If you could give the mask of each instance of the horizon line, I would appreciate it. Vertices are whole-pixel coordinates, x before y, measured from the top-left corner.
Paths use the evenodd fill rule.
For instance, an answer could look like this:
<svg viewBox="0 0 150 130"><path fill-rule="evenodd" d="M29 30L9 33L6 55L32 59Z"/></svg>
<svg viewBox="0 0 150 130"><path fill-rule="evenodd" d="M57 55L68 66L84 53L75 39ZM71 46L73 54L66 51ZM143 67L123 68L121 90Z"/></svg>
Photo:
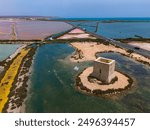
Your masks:
<svg viewBox="0 0 150 130"><path fill-rule="evenodd" d="M66 18L150 18L150 16L115 16L113 17L114 16L107 17L109 16L103 17L105 16L99 17L67 17L55 16L41 15L0 15L0 17L53 17Z"/></svg>

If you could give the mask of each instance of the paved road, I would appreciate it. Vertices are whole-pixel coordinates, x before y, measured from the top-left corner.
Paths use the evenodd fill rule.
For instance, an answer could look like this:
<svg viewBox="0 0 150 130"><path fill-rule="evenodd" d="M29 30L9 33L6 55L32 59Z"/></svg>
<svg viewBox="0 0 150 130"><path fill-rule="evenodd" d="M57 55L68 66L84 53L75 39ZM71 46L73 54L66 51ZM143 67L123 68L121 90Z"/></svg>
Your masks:
<svg viewBox="0 0 150 130"><path fill-rule="evenodd" d="M86 30L86 32L96 37L110 42L111 44L116 45L122 48L129 49L135 52L136 53L144 56L150 58L150 51L145 50L141 48L139 49L135 49L134 46L120 42L121 41L117 41L113 39L102 36L98 34L93 33ZM83 30L84 29L78 26L77 26L70 24L73 26L77 28L79 28Z"/></svg>
<svg viewBox="0 0 150 130"><path fill-rule="evenodd" d="M91 34L98 38L100 38L104 40L109 41L111 44L119 46L119 47L132 50L136 53L144 56L150 58L150 51L145 50L140 48L141 49L135 49L134 46L120 42L121 41L117 41L110 38L107 38L103 36L90 32L86 31L86 32Z"/></svg>

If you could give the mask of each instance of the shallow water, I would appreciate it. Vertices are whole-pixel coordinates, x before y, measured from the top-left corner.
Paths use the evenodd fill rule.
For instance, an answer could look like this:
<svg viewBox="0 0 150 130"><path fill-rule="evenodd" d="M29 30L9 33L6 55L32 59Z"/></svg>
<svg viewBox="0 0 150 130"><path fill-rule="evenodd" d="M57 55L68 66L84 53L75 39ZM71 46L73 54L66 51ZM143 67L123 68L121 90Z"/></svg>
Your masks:
<svg viewBox="0 0 150 130"><path fill-rule="evenodd" d="M150 87L147 81L150 80L149 74L150 76L150 69L139 63L131 60L118 54L114 54L110 53L101 55L104 56L109 57L117 60L117 69L118 69L128 74L132 75L137 82L136 88L126 96L118 100L114 100L106 99L100 97L90 96L83 94L79 92L75 89L75 81L76 75L80 73L85 68L92 65L92 62L82 63L71 63L66 57L71 54L75 50L67 44L48 44L40 47L37 51L33 67L33 71L31 77L31 85L30 96L26 103L26 112L150 112L150 101L147 99L150 99ZM79 67L79 71L74 70L75 65Z"/></svg>
<svg viewBox="0 0 150 130"><path fill-rule="evenodd" d="M102 53L104 54L99 54L96 56L100 56L113 59L116 60L116 69L123 72L127 74L128 74L131 78L132 76L136 84L136 91L134 91L134 93L129 94L124 97L121 101L123 104L127 105L127 106L130 111L128 112L137 112L135 111L144 112L150 112L150 85L148 81L150 81L150 67L148 67L140 63L128 58L124 56L121 56L121 54L113 53Z"/></svg>
<svg viewBox="0 0 150 130"><path fill-rule="evenodd" d="M95 33L99 34L103 34L101 35L112 38L135 38L136 36L136 35L146 38L150 38L150 32L149 34L150 26L150 22L126 22L122 23L124 22L119 22L117 23L100 23L99 26L98 31Z"/></svg>
<svg viewBox="0 0 150 130"><path fill-rule="evenodd" d="M93 32L100 35L111 38L136 38L138 36L145 38L150 38L150 32L149 34L150 26L150 21L146 21L142 20L139 22L135 21L135 22L131 20L132 21L128 20L131 22L126 21L128 22L123 21L125 22L115 22L109 23L108 21L108 23L106 22L98 21L99 23L98 28L96 31L97 21L94 22L95 21L85 22L70 22L73 24L80 27L85 28L89 31L92 32Z"/></svg>
<svg viewBox="0 0 150 130"><path fill-rule="evenodd" d="M22 45L17 44L13 45L15 44L0 44L0 61L4 60L5 59L16 51L16 49L20 47Z"/></svg>

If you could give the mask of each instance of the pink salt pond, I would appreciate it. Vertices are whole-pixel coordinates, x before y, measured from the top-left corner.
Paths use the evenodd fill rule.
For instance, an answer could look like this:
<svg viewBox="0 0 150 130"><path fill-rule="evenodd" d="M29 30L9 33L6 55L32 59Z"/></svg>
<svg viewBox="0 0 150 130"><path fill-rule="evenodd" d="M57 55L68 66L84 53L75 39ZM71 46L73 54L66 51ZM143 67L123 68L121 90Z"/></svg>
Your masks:
<svg viewBox="0 0 150 130"><path fill-rule="evenodd" d="M52 35L53 34L60 33L60 32L68 30L72 28L72 26L64 22L46 21L38 21L20 20L11 20L7 19L9 20L0 20L0 40L12 40L12 36L14 38L15 36L15 40L42 40L47 37Z"/></svg>

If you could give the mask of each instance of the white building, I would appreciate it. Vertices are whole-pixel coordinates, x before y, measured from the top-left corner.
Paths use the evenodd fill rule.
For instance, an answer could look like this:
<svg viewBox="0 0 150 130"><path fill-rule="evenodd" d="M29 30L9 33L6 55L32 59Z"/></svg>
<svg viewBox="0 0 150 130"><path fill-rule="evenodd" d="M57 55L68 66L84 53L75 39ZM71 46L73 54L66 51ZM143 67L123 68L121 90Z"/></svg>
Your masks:
<svg viewBox="0 0 150 130"><path fill-rule="evenodd" d="M114 74L115 70L115 60L110 59L101 57L97 58L94 62L93 71L94 72L90 75L101 81L106 83L110 83L113 78L115 78L115 72Z"/></svg>

